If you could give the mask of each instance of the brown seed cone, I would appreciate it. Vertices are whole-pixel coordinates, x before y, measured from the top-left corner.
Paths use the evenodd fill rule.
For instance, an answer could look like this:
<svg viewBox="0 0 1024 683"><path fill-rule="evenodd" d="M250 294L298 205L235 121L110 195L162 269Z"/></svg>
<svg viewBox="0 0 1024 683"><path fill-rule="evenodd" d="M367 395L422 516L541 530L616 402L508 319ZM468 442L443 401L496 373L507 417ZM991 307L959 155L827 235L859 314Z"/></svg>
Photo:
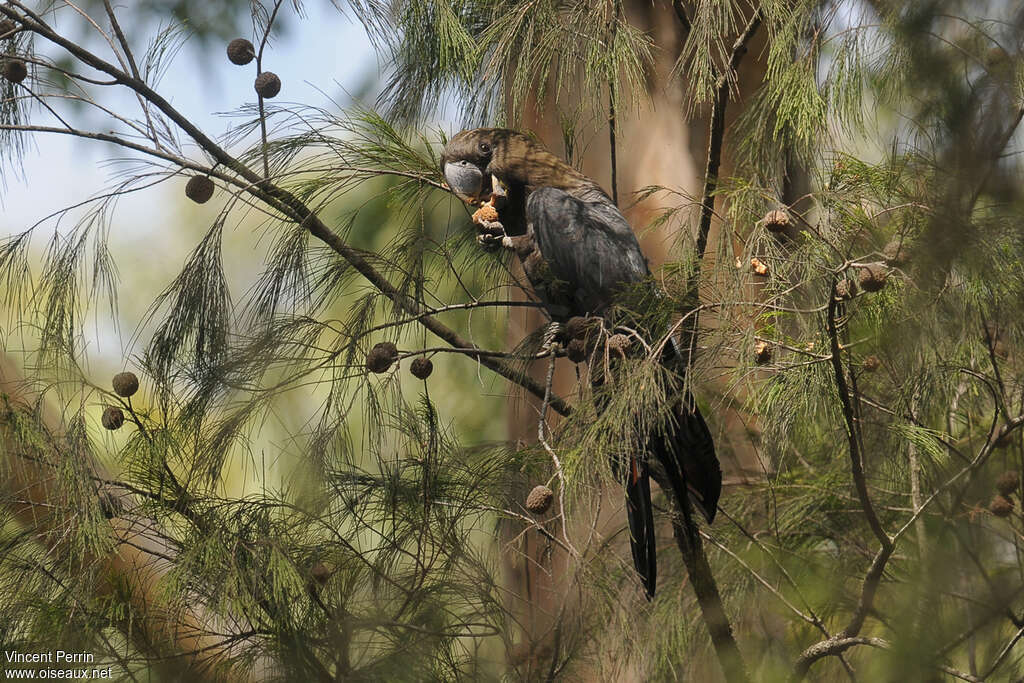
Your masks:
<svg viewBox="0 0 1024 683"><path fill-rule="evenodd" d="M17 25L12 20L8 19L0 20L0 38L6 37L10 37L9 35L17 29Z"/></svg>
<svg viewBox="0 0 1024 683"><path fill-rule="evenodd" d="M253 44L248 40L244 38L237 38L232 40L228 43L226 51L229 59L233 64L240 65L245 65L251 62L255 58L256 54Z"/></svg>
<svg viewBox="0 0 1024 683"><path fill-rule="evenodd" d="M863 367L865 371L869 372L873 372L877 370L881 367L881 360L875 355L871 355L863 359Z"/></svg>
<svg viewBox="0 0 1024 683"><path fill-rule="evenodd" d="M526 499L525 506L528 511L534 514L543 514L550 508L553 498L553 493L551 489L544 485L537 485L531 490Z"/></svg>
<svg viewBox="0 0 1024 683"><path fill-rule="evenodd" d="M325 585L333 573L332 569L328 565L323 562L318 562L310 568L310 574L313 580L320 586Z"/></svg>
<svg viewBox="0 0 1024 683"><path fill-rule="evenodd" d="M104 427L109 430L117 430L123 425L125 420L124 415L121 409L115 406L107 406L104 411L101 418L101 422Z"/></svg>
<svg viewBox="0 0 1024 683"><path fill-rule="evenodd" d="M202 204L208 201L212 197L215 187L213 181L208 177L200 175L196 175L191 177L186 185L185 192L187 197L198 204Z"/></svg>
<svg viewBox="0 0 1024 683"><path fill-rule="evenodd" d="M254 88L259 95L267 99L272 98L279 94L282 85L279 77L272 72L267 71L259 74L254 82Z"/></svg>
<svg viewBox="0 0 1024 683"><path fill-rule="evenodd" d="M784 211L780 209L775 209L767 213L764 217L765 228L770 232L775 233L783 232L790 224L790 219L788 214Z"/></svg>
<svg viewBox="0 0 1024 683"><path fill-rule="evenodd" d="M433 364L428 358L422 357L418 357L410 364L410 371L412 375L421 380L425 380L432 374L433 368Z"/></svg>
<svg viewBox="0 0 1024 683"><path fill-rule="evenodd" d="M989 509L992 514L998 517L1004 518L1013 513L1014 505L1012 501L1002 495L997 495L992 501L989 506Z"/></svg>
<svg viewBox="0 0 1024 683"><path fill-rule="evenodd" d="M366 368L372 372L379 374L386 372L398 358L398 350L394 343L390 342L380 342L374 346L366 356Z"/></svg>
<svg viewBox="0 0 1024 683"><path fill-rule="evenodd" d="M883 251L886 261L889 265L898 267L904 265L909 262L910 258L908 243L900 238L896 238L891 241L884 247Z"/></svg>
<svg viewBox="0 0 1024 683"><path fill-rule="evenodd" d="M858 284L865 292L876 292L882 289L886 284L888 277L888 270L883 264L870 264L859 269Z"/></svg>
<svg viewBox="0 0 1024 683"><path fill-rule="evenodd" d="M565 324L564 329L565 335L569 340L576 339L585 340L598 325L599 319L581 316L572 316Z"/></svg>
<svg viewBox="0 0 1024 683"><path fill-rule="evenodd" d="M771 361L772 357L772 349L771 345L763 341L755 343L754 352L754 359L757 364L765 364Z"/></svg>
<svg viewBox="0 0 1024 683"><path fill-rule="evenodd" d="M1009 470L1004 472L996 479L995 486L996 490L1004 496L1008 497L1016 492L1020 486L1020 476L1018 472L1014 470Z"/></svg>
<svg viewBox="0 0 1024 683"><path fill-rule="evenodd" d="M119 396L127 398L135 394L139 388L139 381L137 376L131 372L122 372L117 374L113 377L112 384L114 390Z"/></svg>
<svg viewBox="0 0 1024 683"><path fill-rule="evenodd" d="M570 340L566 347L566 354L568 359L575 363L579 363L584 362L587 358L587 346L585 341L579 338Z"/></svg>
<svg viewBox="0 0 1024 683"><path fill-rule="evenodd" d="M607 343L607 346L610 353L618 353L624 355L631 345L631 340L627 335L620 333L609 336Z"/></svg>
<svg viewBox="0 0 1024 683"><path fill-rule="evenodd" d="M853 298L857 293L858 287L855 281L847 279L841 279L836 286L836 298L840 300L848 300Z"/></svg>
<svg viewBox="0 0 1024 683"><path fill-rule="evenodd" d="M25 80L28 74L27 64L23 60L15 58L8 58L3 61L2 70L2 76L11 83L20 83Z"/></svg>

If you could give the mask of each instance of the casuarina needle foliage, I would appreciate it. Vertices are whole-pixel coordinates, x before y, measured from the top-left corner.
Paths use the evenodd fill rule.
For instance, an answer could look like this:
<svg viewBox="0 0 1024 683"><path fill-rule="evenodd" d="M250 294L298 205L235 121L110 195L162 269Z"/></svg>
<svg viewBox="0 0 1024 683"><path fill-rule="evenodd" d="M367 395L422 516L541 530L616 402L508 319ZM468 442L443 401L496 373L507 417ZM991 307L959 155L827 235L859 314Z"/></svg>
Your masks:
<svg viewBox="0 0 1024 683"><path fill-rule="evenodd" d="M1020 476L1024 463L1024 154L1024 17L1016 3L781 2L525 1L347 3L377 53L362 76L379 87L369 106L325 101L308 93L361 90L314 59L287 103L279 100L287 49L325 28L305 18L313 3L227 0L133 3L0 2L0 156L12 179L47 136L71 137L113 162L79 169L77 157L44 161L108 179L105 191L74 198L43 176L23 187L38 215L0 235L0 640L10 652L89 652L116 678L146 680L729 680L1020 680L1024 674ZM217 79L194 78L196 59L254 86L209 122L180 107L180 84L201 89ZM142 232L126 198L152 203L163 234ZM694 464L721 461L721 496L711 501ZM525 166L491 143L515 129ZM525 220L563 200L555 221Z"/></svg>

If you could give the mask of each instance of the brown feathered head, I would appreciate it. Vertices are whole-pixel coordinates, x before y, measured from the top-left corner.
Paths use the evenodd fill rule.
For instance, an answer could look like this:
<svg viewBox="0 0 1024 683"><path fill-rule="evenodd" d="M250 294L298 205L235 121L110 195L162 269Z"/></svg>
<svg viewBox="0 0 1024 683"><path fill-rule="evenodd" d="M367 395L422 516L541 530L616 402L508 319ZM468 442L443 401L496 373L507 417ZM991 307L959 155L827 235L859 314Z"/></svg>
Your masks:
<svg viewBox="0 0 1024 683"><path fill-rule="evenodd" d="M441 170L452 192L466 203L477 204L487 199L494 189L492 175L488 168L498 147L503 155L512 136L525 137L511 130L491 128L481 128L461 132L453 137L446 145L441 157Z"/></svg>
<svg viewBox="0 0 1024 683"><path fill-rule="evenodd" d="M464 202L475 204L485 201L493 194L507 191L523 197L539 187L553 187L569 191L584 186L596 186L593 182L546 150L540 143L524 134L509 129L479 128L458 133L446 145L441 157L441 170L451 190Z"/></svg>

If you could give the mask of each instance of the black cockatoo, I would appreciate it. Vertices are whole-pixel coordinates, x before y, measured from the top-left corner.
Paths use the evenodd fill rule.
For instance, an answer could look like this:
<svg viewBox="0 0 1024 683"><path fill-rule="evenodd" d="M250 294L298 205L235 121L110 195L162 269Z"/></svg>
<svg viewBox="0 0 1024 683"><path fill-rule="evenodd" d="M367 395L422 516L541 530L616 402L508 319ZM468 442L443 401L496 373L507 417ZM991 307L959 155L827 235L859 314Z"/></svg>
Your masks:
<svg viewBox="0 0 1024 683"><path fill-rule="evenodd" d="M442 171L450 190L467 204L497 208L497 216L489 209L478 211L474 218L481 230L479 241L486 246L502 245L516 251L532 286L553 322L564 322L574 316L609 316L616 295L631 286L653 285L646 259L626 219L600 185L569 166L526 135L507 129L484 128L460 132L447 143L441 158ZM647 436L647 453L627 453L615 467L625 481L632 556L648 598L655 594L656 558L650 486L651 455L658 460L677 499L688 494L710 523L714 518L721 487L721 474L709 429L689 393L681 390L670 412L674 418ZM678 345L666 344L660 361L679 377L686 371L686 361Z"/></svg>

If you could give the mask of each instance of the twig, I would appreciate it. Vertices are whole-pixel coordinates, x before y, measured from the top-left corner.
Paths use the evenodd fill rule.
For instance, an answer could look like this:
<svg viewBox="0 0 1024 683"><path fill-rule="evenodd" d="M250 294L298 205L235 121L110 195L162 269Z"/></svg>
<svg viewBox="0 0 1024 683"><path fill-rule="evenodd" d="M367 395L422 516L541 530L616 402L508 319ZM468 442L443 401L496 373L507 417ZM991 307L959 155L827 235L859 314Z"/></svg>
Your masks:
<svg viewBox="0 0 1024 683"><path fill-rule="evenodd" d="M23 88L36 101L69 130L73 129L69 123L41 97L38 95L30 88L23 83L19 83L17 87Z"/></svg>
<svg viewBox="0 0 1024 683"><path fill-rule="evenodd" d="M259 116L261 132L262 150L262 158L264 170L264 177L269 180L270 176L268 148L268 138L265 109L264 96L257 90ZM275 4L262 37L256 58L257 76L263 73L262 62L263 53L268 40L275 19L283 0L277 0Z"/></svg>
<svg viewBox="0 0 1024 683"><path fill-rule="evenodd" d="M137 80L142 80L137 64L126 37L121 28L113 8L108 0L104 0L104 6L114 32L123 50L132 74ZM158 135L149 112L149 108L143 98L137 95L140 106L145 117L150 138L157 149L161 148Z"/></svg>
<svg viewBox="0 0 1024 683"><path fill-rule="evenodd" d="M908 458L911 500L914 514L918 513L922 506L921 481L921 468L917 445L912 440L908 440ZM916 529L919 559L924 567L928 567L928 542L926 525L923 517L919 517ZM911 401L910 410L912 414L916 413L918 396L916 390Z"/></svg>
<svg viewBox="0 0 1024 683"><path fill-rule="evenodd" d="M743 31L734 44L726 70L718 75L710 119L709 142L705 174L705 182L701 203L701 214L697 232L695 268L688 287L691 297L697 300L701 261L705 254L712 218L715 212L715 195L720 167L725 128L725 113L731 84L734 80L734 74L746 50L746 46L761 24L761 9L756 9ZM688 364L692 360L696 350L699 322L696 315L687 335ZM672 3L687 33L691 25L679 0Z"/></svg>
<svg viewBox="0 0 1024 683"><path fill-rule="evenodd" d="M1006 389L1002 376L995 350L995 346L996 340L993 335L992 323L982 315L982 323L984 335L984 339L993 371L996 385L999 391L996 395L998 406L1005 415L1009 415L1009 411L1007 410Z"/></svg>
<svg viewBox="0 0 1024 683"><path fill-rule="evenodd" d="M844 637L839 636L821 642L805 650L806 660L801 659L794 671L791 680L798 681L805 677L810 666L820 659L830 656L838 656L852 647L863 645L887 650L892 648L890 643L882 638L870 637ZM981 683L986 677L980 678L969 673L964 672L942 664L936 664L936 668L945 673L959 679L973 683Z"/></svg>
<svg viewBox="0 0 1024 683"><path fill-rule="evenodd" d="M684 39L688 36L691 28L691 22L684 6L682 0L673 0L672 5L683 31Z"/></svg>
<svg viewBox="0 0 1024 683"><path fill-rule="evenodd" d="M1015 635L1006 645L999 654L996 659L985 674L980 680L988 679L998 668L1009 653L1016 644L1024 635L1024 626L1017 631Z"/></svg>
<svg viewBox="0 0 1024 683"><path fill-rule="evenodd" d="M616 120L615 93L614 84L610 84L609 109L609 133L610 155L611 179L612 198L614 205L618 205L617 169L616 134Z"/></svg>
<svg viewBox="0 0 1024 683"><path fill-rule="evenodd" d="M747 44L759 28L762 18L761 10L757 9L752 15L743 32L734 43L728 64L724 72L720 73L716 81L716 93L712 103L709 143L706 166L701 215L697 238L697 257L699 261L704 255L713 214L725 129L725 113L731 85L734 81L734 74L746 50Z"/></svg>
<svg viewBox="0 0 1024 683"><path fill-rule="evenodd" d="M892 541L881 525L870 499L863 468L863 457L859 437L859 426L855 417L856 410L850 399L850 392L845 371L842 366L842 360L836 314L839 304L836 295L836 281L833 281L827 317L827 327L831 350L831 364L846 428L852 478L870 528L883 549L891 549Z"/></svg>
<svg viewBox="0 0 1024 683"><path fill-rule="evenodd" d="M143 153L143 154L164 160L174 164L182 169L186 169L199 171L233 184L239 184L238 180L229 174L212 171L205 165L196 163L182 157L161 150L157 150L108 133L96 133L73 128L69 129L49 126L5 124L0 124L0 130L59 134L105 142ZM4 8L0 7L0 13Z"/></svg>
<svg viewBox="0 0 1024 683"><path fill-rule="evenodd" d="M440 347L430 347L422 349L400 353L399 358L415 357L437 353L447 353L470 354L480 357L499 358L514 360L538 360L549 357L554 358L558 355L551 351L542 351L536 354L523 355L512 352L474 348Z"/></svg>
<svg viewBox="0 0 1024 683"><path fill-rule="evenodd" d="M470 310L483 307L517 307L540 308L544 305L537 302L521 300L478 300L459 304L448 304L441 306L427 308L421 314L387 322L365 329L362 337L377 331L403 325L412 322L416 322L425 316L431 316L452 311Z"/></svg>
<svg viewBox="0 0 1024 683"><path fill-rule="evenodd" d="M472 510L483 512L489 512L520 520L526 525L526 530L535 529L546 539L557 545L570 554L573 554L574 550L571 546L566 546L564 542L553 534L535 519L526 515L510 509L486 505L477 505L471 506ZM447 501L438 500L433 502L440 506L461 510L466 508L462 505L457 505Z"/></svg>
<svg viewBox="0 0 1024 683"><path fill-rule="evenodd" d="M924 500L919 510L893 535L892 540L896 542L915 524L917 520L941 494L967 473L979 468L985 463L1000 441L1016 429L1024 426L1024 414L1008 420L1002 428L991 433L986 443L979 451L975 458L930 494L928 498Z"/></svg>
<svg viewBox="0 0 1024 683"><path fill-rule="evenodd" d="M749 681L748 675L711 568L704 549L683 474L677 467L674 459L658 456L664 468L660 476L657 470L652 470L652 476L673 501L674 508L671 518L674 536L714 648L726 679L729 683Z"/></svg>
<svg viewBox="0 0 1024 683"><path fill-rule="evenodd" d="M818 628L822 628L822 622L817 617L806 614L797 607L778 589L762 576L740 557L726 546L701 530L701 537L714 545L729 556L749 573L754 579L775 596L788 608L801 619Z"/></svg>
<svg viewBox="0 0 1024 683"><path fill-rule="evenodd" d="M617 148L616 84L617 72L609 75L609 121L610 166L612 198L614 204L618 206L617 167ZM610 45L614 46L617 33L620 10L620 6L617 1L614 6L614 13L610 21Z"/></svg>
<svg viewBox="0 0 1024 683"><path fill-rule="evenodd" d="M567 518L565 514L564 500L566 488L563 468L557 454L549 444L545 435L546 425L546 416L550 398L556 360L556 356L552 354L548 367L545 384L545 391L538 423L538 440L551 458L555 469L555 475L559 482L558 491L559 511L561 522L563 537L566 545L573 557L578 559L580 555L569 539Z"/></svg>
<svg viewBox="0 0 1024 683"><path fill-rule="evenodd" d="M851 393L843 366L836 317L838 305L834 280L831 290L827 318L827 327L831 349L831 362L846 428L851 471L860 503L869 525L881 546L877 552L863 580L858 604L847 626L839 633L805 649L798 658L794 668L793 680L803 679L812 663L823 657L841 653L854 645L869 644L872 639L858 638L860 631L872 607L885 567L895 548L895 539L889 537L882 527L870 499L863 469L863 457L855 408L850 399ZM925 507L921 506L913 517L917 517Z"/></svg>
<svg viewBox="0 0 1024 683"><path fill-rule="evenodd" d="M889 643L879 638L857 637L840 637L836 636L822 641L806 649L802 654L795 667L791 680L796 681L802 680L806 675L811 665L820 659L830 656L838 656L850 648L859 645L867 645L882 648L887 648Z"/></svg>

